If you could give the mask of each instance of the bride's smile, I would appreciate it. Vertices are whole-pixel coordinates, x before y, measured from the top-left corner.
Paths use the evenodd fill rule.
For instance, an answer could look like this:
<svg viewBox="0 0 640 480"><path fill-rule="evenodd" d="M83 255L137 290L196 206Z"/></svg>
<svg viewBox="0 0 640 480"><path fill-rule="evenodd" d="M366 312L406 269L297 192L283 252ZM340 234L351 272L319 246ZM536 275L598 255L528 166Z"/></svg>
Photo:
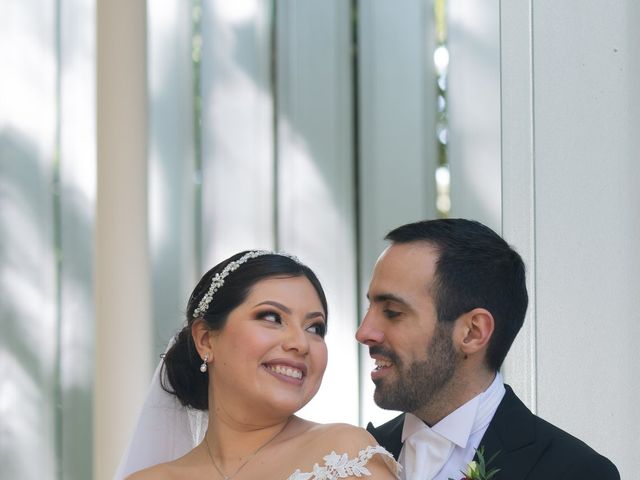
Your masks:
<svg viewBox="0 0 640 480"><path fill-rule="evenodd" d="M306 365L303 363L281 359L277 359L271 362L263 364L268 371L276 376L276 378L296 384L301 384L304 376L306 375Z"/></svg>

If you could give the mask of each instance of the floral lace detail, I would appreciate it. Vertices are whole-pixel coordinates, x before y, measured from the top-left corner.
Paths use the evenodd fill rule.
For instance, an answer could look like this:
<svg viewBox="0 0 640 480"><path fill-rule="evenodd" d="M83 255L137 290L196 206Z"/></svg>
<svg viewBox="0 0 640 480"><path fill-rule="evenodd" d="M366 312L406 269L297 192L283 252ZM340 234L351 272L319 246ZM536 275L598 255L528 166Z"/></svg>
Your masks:
<svg viewBox="0 0 640 480"><path fill-rule="evenodd" d="M313 468L313 472L303 473L298 469L286 480L332 480L353 477L371 476L370 472L365 466L372 457L376 454L380 454L389 457L394 464L396 463L392 456L387 450L377 444L376 446L368 446L363 450L361 450L356 458L349 458L346 452L340 455L333 451L329 454L323 457L325 463L322 467L316 463Z"/></svg>

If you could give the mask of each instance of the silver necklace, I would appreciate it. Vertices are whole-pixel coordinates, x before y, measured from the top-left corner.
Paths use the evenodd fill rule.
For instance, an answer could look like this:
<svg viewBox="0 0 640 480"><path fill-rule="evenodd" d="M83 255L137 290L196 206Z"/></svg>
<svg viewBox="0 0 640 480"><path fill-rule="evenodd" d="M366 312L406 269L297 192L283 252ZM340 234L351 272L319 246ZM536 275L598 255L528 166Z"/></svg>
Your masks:
<svg viewBox="0 0 640 480"><path fill-rule="evenodd" d="M260 446L252 453L249 456L231 475L227 475L216 462L211 452L206 435L204 439L205 441L207 452L214 468L223 479L224 480L232 480L254 457L265 447L273 441L282 433L287 426L290 420L290 417L283 427L273 436Z"/></svg>

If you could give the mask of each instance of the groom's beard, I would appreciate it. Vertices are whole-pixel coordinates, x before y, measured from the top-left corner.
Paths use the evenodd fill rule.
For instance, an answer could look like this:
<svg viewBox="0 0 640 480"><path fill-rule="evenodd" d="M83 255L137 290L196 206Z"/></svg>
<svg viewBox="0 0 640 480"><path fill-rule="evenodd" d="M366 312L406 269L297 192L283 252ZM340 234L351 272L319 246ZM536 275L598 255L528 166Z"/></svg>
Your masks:
<svg viewBox="0 0 640 480"><path fill-rule="evenodd" d="M414 412L429 404L443 389L453 377L459 360L454 349L451 337L451 329L449 325L438 324L433 337L427 348L424 360L417 360L407 365L403 364L396 353L375 347L370 347L370 353L379 353L387 357L393 362L396 375L395 379L383 378L377 381L374 396L375 403L382 408L407 412Z"/></svg>

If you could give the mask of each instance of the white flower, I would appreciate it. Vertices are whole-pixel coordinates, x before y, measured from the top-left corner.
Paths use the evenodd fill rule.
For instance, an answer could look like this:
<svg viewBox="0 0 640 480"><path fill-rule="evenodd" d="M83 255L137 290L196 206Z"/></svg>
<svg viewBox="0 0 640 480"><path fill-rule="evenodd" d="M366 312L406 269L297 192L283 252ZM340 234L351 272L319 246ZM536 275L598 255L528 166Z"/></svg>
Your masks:
<svg viewBox="0 0 640 480"><path fill-rule="evenodd" d="M477 462L473 461L472 461L468 464L467 469L465 475L470 478L474 478L479 474L478 470L478 466Z"/></svg>

